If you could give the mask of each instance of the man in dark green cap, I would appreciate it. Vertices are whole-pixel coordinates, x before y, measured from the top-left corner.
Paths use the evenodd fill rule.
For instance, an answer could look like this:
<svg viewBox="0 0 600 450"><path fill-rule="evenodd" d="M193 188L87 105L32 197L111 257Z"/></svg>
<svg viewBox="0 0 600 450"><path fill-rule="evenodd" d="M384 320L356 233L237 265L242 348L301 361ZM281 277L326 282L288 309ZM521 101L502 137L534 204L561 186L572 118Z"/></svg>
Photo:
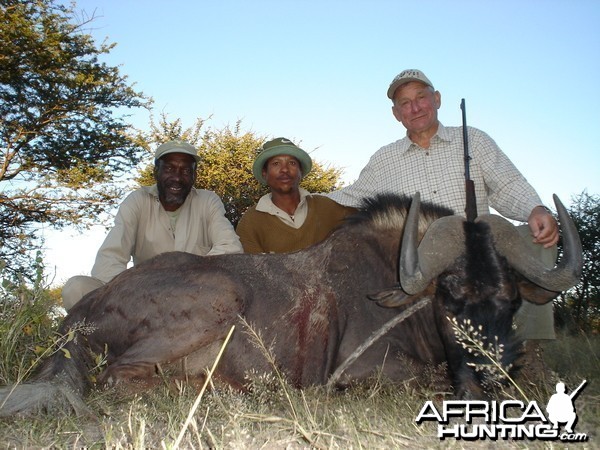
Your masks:
<svg viewBox="0 0 600 450"><path fill-rule="evenodd" d="M308 154L287 138L277 138L264 143L253 165L253 174L260 182L269 186L271 192L261 197L256 205L248 209L241 219L236 230L246 253L281 253L299 250L319 242L326 238L333 229L339 225L345 216L354 211L353 208L343 206L324 196L310 193L299 186L302 178L308 174L312 167L312 160Z"/></svg>

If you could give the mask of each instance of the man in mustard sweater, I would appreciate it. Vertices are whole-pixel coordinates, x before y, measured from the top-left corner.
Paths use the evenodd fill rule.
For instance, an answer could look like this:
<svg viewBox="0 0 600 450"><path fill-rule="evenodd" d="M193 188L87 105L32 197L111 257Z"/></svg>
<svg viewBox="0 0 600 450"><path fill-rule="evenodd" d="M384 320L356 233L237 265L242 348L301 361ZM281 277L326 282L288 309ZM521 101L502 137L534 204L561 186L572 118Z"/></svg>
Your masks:
<svg viewBox="0 0 600 450"><path fill-rule="evenodd" d="M238 223L236 231L246 253L277 253L290 252L302 249L324 240L342 221L345 216L355 211L353 208L343 206L324 196L310 193L299 186L302 178L308 174L312 167L312 160L308 154L286 138L277 138L264 143L253 165L253 174L260 182L269 186L271 192L260 198L257 204L246 211Z"/></svg>

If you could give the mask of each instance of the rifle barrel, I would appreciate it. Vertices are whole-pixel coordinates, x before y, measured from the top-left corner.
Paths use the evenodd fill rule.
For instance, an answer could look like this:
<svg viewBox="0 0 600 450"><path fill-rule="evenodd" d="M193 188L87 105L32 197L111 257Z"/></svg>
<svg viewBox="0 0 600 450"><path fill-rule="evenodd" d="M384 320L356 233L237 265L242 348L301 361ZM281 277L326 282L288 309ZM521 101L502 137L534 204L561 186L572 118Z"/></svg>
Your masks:
<svg viewBox="0 0 600 450"><path fill-rule="evenodd" d="M470 171L469 167L470 163L470 159L468 141L468 133L466 121L466 112L465 99L462 99L460 105L462 112L462 125L463 137L464 157L465 179L466 205L465 210L467 221L473 222L477 216L477 206L474 183L470 176Z"/></svg>
<svg viewBox="0 0 600 450"><path fill-rule="evenodd" d="M466 109L465 100L464 97L461 101L460 107L462 111L462 122L463 140L464 154L465 176L465 180L470 180L470 173L469 164L470 158L469 153L468 138L468 134L466 118Z"/></svg>

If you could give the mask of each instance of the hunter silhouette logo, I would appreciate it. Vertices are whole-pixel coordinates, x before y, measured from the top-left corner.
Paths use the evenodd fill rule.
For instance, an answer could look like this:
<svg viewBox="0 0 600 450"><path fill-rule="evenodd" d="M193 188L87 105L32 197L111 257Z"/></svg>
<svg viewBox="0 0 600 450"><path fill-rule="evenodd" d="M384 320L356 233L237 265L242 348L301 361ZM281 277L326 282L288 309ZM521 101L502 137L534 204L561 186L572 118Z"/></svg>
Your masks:
<svg viewBox="0 0 600 450"><path fill-rule="evenodd" d="M568 434L573 434L573 427L577 419L577 417L573 403L575 398L579 393L587 382L585 379L571 394L565 394L565 384L561 382L556 384L556 393L551 396L547 406L548 417L553 425L553 429L558 429L560 423L566 423L565 430Z"/></svg>
<svg viewBox="0 0 600 450"><path fill-rule="evenodd" d="M437 436L442 440L451 438L470 441L477 440L542 440L546 441L555 440L574 442L584 442L588 440L587 434L573 432L578 417L573 403L588 382L584 380L571 394L566 394L566 386L563 382L556 383L556 393L551 396L546 406L547 415L535 400L526 402L518 400L490 401L480 400L444 400L441 405L427 400L414 421L418 424L427 421L437 422ZM560 424L564 424L562 432Z"/></svg>

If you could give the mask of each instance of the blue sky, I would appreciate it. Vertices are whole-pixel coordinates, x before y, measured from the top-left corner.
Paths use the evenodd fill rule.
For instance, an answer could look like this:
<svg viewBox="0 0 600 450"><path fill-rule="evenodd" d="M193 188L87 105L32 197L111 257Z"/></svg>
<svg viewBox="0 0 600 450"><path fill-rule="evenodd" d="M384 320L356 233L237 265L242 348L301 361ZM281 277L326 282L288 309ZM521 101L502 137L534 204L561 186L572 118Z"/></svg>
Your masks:
<svg viewBox="0 0 600 450"><path fill-rule="evenodd" d="M404 136L405 130L392 116L385 90L393 77L405 68L421 68L442 94L441 121L446 125L461 125L460 99L466 98L467 122L491 135L550 206L553 192L569 205L572 196L584 191L600 194L600 145L595 137L600 127L600 0L528 0L524 1L332 0L275 1L205 0L79 0L76 9L84 16L96 16L87 28L99 43L104 39L117 44L105 61L120 68L139 89L153 98L156 116L163 112L189 126L197 117L212 118L207 124L218 129L241 120L242 128L267 137L285 136L297 142L319 162L343 168L345 183L351 183L376 149ZM107 231L99 228L83 236L67 231L47 233L47 270L56 272L56 283L72 275L89 273L97 249ZM139 112L130 119L138 128L146 128L149 122L147 113Z"/></svg>

